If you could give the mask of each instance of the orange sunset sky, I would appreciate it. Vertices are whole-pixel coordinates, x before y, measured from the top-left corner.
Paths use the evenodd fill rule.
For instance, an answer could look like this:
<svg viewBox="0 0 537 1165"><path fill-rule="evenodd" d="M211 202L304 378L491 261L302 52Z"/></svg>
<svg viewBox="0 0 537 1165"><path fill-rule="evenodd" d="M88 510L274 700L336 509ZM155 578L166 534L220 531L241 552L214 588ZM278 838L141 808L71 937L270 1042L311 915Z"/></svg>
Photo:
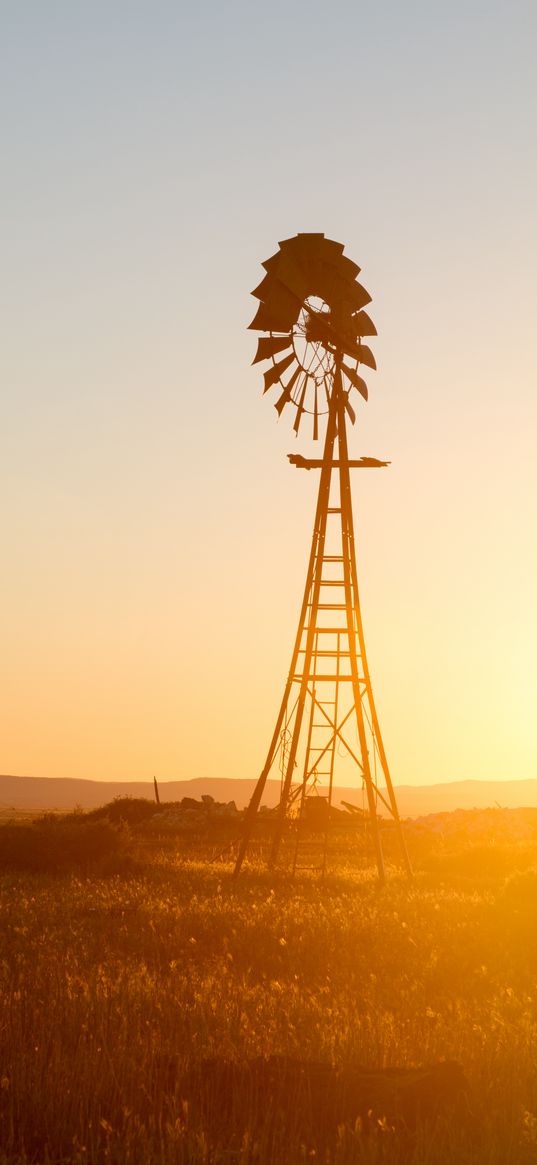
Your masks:
<svg viewBox="0 0 537 1165"><path fill-rule="evenodd" d="M318 477L291 469L287 452L313 453L308 433L295 438L287 415L279 424L254 356L251 291L279 240L301 231L325 231L360 265L378 335L373 344L378 366L350 437L351 453L391 459L389 470L355 475L354 502L364 624L376 701L395 784L537 777L536 138L537 9L533 1L380 2L179 4L171 0L41 4L30 0L3 10L0 118L3 122L1 421L2 631L0 772L15 774L137 780L259 775L281 696L304 583Z"/></svg>

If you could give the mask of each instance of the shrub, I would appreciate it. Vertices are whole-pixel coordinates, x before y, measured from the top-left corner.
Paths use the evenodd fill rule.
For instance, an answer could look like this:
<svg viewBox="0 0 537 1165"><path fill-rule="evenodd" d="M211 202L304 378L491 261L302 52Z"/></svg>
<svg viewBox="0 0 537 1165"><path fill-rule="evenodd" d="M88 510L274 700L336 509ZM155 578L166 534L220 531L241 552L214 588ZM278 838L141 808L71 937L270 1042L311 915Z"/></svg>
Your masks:
<svg viewBox="0 0 537 1165"><path fill-rule="evenodd" d="M78 819L73 815L67 818L48 815L29 824L8 823L0 827L0 869L16 869L39 873L72 872L86 874L91 872L105 874L125 871L132 863L132 844L128 830L107 821L89 821L80 815Z"/></svg>
<svg viewBox="0 0 537 1165"><path fill-rule="evenodd" d="M143 798L136 798L128 796L119 796L112 801L83 815L86 821L107 819L112 822L125 822L132 825L138 824L151 818L159 808L156 802Z"/></svg>

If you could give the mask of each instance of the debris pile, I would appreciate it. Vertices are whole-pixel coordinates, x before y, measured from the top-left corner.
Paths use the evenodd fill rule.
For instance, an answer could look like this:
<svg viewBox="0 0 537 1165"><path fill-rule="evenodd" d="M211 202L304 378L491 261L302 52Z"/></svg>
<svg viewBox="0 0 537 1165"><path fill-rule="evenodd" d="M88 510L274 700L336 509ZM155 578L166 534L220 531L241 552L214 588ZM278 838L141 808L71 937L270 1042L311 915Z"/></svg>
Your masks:
<svg viewBox="0 0 537 1165"><path fill-rule="evenodd" d="M155 807L156 811L152 814L149 825L156 830L185 831L195 831L209 824L227 820L234 821L242 815L233 801L225 803L217 802L210 794L204 794L199 801L190 797L185 797L179 802L172 802Z"/></svg>
<svg viewBox="0 0 537 1165"><path fill-rule="evenodd" d="M235 821L242 816L234 801L223 803L217 801L211 796L205 793L200 800L185 796L181 801L157 803L148 799L121 797L105 805L86 814L78 814L79 820L94 820L105 819L116 824L123 823L135 831L160 833L165 832L195 832L203 829L208 825Z"/></svg>

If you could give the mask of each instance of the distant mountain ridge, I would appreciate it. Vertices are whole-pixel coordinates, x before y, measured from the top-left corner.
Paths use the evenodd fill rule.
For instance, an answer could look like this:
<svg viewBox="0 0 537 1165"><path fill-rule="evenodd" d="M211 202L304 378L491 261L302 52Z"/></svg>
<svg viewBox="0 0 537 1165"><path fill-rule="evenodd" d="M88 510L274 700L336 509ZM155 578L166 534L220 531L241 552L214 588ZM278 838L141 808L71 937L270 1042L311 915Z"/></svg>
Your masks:
<svg viewBox="0 0 537 1165"><path fill-rule="evenodd" d="M153 781L122 782L100 781L71 778L50 778L0 775L0 810L16 809L30 811L88 809L103 805L119 796L154 798ZM405 818L458 809L487 808L497 805L507 808L537 807L537 778L521 780L503 781L469 780L423 786L396 786L396 796L400 814ZM158 781L161 801L178 801L187 796L198 799L204 794L209 794L221 802L235 801L239 809L246 805L256 784L255 780L224 778L198 778L186 781ZM341 800L362 807L362 791L345 787L334 787L333 804L339 807ZM274 806L279 800L280 781L267 781L263 801L266 806Z"/></svg>

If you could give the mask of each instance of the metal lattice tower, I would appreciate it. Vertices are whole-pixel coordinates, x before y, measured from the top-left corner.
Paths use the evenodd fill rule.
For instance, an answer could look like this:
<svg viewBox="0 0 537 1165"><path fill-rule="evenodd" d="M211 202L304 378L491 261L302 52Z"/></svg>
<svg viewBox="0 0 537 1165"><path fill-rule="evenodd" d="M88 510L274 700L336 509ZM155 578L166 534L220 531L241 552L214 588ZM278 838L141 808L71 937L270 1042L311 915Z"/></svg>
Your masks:
<svg viewBox="0 0 537 1165"><path fill-rule="evenodd" d="M377 332L364 308L371 298L356 278L360 269L343 254L343 246L318 234L300 234L279 244L279 251L263 264L266 275L254 294L261 302L250 328L262 331L254 361L272 361L264 376L264 392L279 384L281 390L275 405L279 416L288 404L295 408L294 430L297 435L304 415L311 415L314 441L318 439L320 420L327 421L322 459L313 460L289 454L290 462L299 468L320 470L320 481L306 584L289 672L267 758L247 810L235 868L237 876L249 846L267 778L280 772L281 792L271 840L270 864L275 865L289 818L295 818L293 869L300 868L302 823L313 816L321 823L324 841L319 869L325 871L329 819L336 768L343 756L365 791L379 877L384 880L384 861L377 812L379 803L394 821L407 874L411 870L375 706L366 653L359 598L350 477L351 468L377 468L389 464L373 458L348 459L347 421L356 422L350 398L353 388L367 401L367 387L358 372L359 363L375 369L374 356L363 340Z"/></svg>

